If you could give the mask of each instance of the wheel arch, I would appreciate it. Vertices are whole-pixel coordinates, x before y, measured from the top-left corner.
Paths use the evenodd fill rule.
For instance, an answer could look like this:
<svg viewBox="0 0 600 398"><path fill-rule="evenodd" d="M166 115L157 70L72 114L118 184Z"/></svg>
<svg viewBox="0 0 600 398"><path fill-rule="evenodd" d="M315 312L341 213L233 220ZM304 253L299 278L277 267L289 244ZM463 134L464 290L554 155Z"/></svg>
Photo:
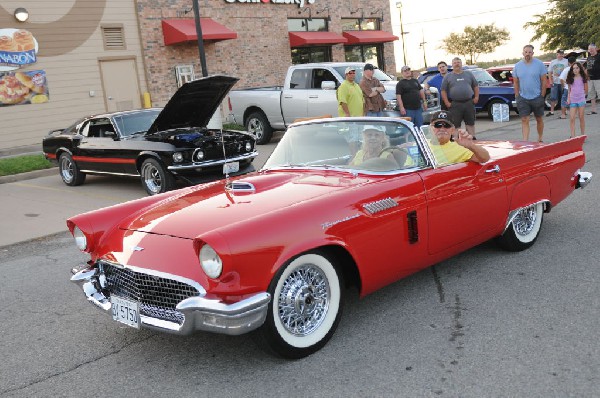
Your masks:
<svg viewBox="0 0 600 398"><path fill-rule="evenodd" d="M151 151L144 151L140 153L136 159L136 168L139 174L141 171L141 167L144 161L149 158L152 158L160 162L165 168L166 170L166 166L159 155L155 152Z"/></svg>
<svg viewBox="0 0 600 398"><path fill-rule="evenodd" d="M511 212L517 209L525 207L538 202L545 201L549 203L545 206L547 213L552 205L549 199L551 196L550 180L544 175L540 175L530 178L515 185L510 196L511 198L509 208Z"/></svg>
<svg viewBox="0 0 600 398"><path fill-rule="evenodd" d="M245 111L243 115L243 125L245 126L249 116L253 113L258 112L262 113L265 117L270 126L270 122L264 110L258 106L253 105L253 106L248 107Z"/></svg>
<svg viewBox="0 0 600 398"><path fill-rule="evenodd" d="M362 283L357 264L353 257L346 247L339 243L326 243L320 245L304 246L291 250L287 250L281 253L275 265L271 271L270 281L275 277L280 269L294 259L304 254L311 252L320 252L331 257L339 267L340 272L343 274L343 279L345 283L345 287L356 287L360 293L362 289Z"/></svg>

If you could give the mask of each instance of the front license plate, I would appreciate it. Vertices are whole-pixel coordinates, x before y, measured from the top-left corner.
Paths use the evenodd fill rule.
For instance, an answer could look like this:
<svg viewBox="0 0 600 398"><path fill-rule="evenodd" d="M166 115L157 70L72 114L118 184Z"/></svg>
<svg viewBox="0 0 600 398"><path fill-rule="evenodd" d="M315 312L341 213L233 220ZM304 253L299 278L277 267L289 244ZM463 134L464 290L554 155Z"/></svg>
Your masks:
<svg viewBox="0 0 600 398"><path fill-rule="evenodd" d="M229 163L225 163L223 166L223 174L228 174L233 173L239 171L239 162L233 162Z"/></svg>
<svg viewBox="0 0 600 398"><path fill-rule="evenodd" d="M140 328L139 315L139 306L138 302L126 299L116 296L111 296L111 304L113 320L120 322L132 327L136 328Z"/></svg>

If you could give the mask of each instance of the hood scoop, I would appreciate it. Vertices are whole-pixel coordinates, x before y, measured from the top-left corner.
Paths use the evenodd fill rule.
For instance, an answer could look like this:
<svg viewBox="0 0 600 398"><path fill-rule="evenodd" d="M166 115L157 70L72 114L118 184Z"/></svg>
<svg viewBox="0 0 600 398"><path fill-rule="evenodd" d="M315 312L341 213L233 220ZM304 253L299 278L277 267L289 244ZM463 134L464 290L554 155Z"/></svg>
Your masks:
<svg viewBox="0 0 600 398"><path fill-rule="evenodd" d="M255 187L252 183L245 181L232 181L234 182L229 182L225 185L225 189L229 192L233 194L248 193L253 193L257 192Z"/></svg>

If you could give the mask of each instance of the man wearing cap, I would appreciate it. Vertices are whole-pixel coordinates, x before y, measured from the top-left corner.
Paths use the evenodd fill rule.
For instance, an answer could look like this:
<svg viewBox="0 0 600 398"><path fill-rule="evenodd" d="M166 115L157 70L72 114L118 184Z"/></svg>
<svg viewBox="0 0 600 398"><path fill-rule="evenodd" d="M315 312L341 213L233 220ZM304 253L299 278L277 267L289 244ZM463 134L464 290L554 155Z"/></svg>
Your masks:
<svg viewBox="0 0 600 398"><path fill-rule="evenodd" d="M433 131L432 139L430 143L430 147L438 163L443 164L449 164L469 161L481 163L487 162L490 158L488 151L474 141L472 136L465 130L457 130L452 121L452 114L448 111L442 110L433 114L431 121L430 127Z"/></svg>
<svg viewBox="0 0 600 398"><path fill-rule="evenodd" d="M362 91L360 87L355 81L356 71L354 67L347 67L345 71L345 79L337 89L338 113L340 117L356 117L364 115L364 100Z"/></svg>
<svg viewBox="0 0 600 398"><path fill-rule="evenodd" d="M397 102L401 115L410 117L413 124L419 129L423 123L423 111L428 109L424 91L418 80L413 77L411 69L408 65L401 68L402 79L396 84L396 94Z"/></svg>
<svg viewBox="0 0 600 398"><path fill-rule="evenodd" d="M373 77L374 71L374 66L368 62L364 67L363 72L363 76L359 84L360 87L363 93L364 101L364 112L366 116L383 116L383 111L386 105L386 102L382 95L385 90L384 86L378 79Z"/></svg>
<svg viewBox="0 0 600 398"><path fill-rule="evenodd" d="M556 105L558 101L562 98L563 86L560 81L560 76L563 70L568 67L568 60L564 58L564 51L561 49L557 49L557 58L551 61L548 67L548 77L552 82L550 98L551 103L551 107L550 111L545 116L550 116L554 115L554 110Z"/></svg>

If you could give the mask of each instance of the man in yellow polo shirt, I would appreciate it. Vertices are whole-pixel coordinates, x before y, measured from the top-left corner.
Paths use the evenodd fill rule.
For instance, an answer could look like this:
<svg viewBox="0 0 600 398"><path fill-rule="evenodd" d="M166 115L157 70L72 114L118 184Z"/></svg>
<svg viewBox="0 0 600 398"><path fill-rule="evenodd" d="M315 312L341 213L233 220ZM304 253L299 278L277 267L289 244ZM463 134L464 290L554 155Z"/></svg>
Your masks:
<svg viewBox="0 0 600 398"><path fill-rule="evenodd" d="M432 139L430 143L430 147L436 159L439 164L449 164L469 161L481 163L487 162L490 158L488 151L480 145L476 144L471 135L465 130L457 130L451 120L451 115L449 111L443 110L435 113L432 117L430 127L433 132Z"/></svg>
<svg viewBox="0 0 600 398"><path fill-rule="evenodd" d="M345 71L345 79L337 90L338 110L339 117L351 117L364 116L364 100L362 90L358 84L355 81L356 72L354 67L347 67Z"/></svg>

